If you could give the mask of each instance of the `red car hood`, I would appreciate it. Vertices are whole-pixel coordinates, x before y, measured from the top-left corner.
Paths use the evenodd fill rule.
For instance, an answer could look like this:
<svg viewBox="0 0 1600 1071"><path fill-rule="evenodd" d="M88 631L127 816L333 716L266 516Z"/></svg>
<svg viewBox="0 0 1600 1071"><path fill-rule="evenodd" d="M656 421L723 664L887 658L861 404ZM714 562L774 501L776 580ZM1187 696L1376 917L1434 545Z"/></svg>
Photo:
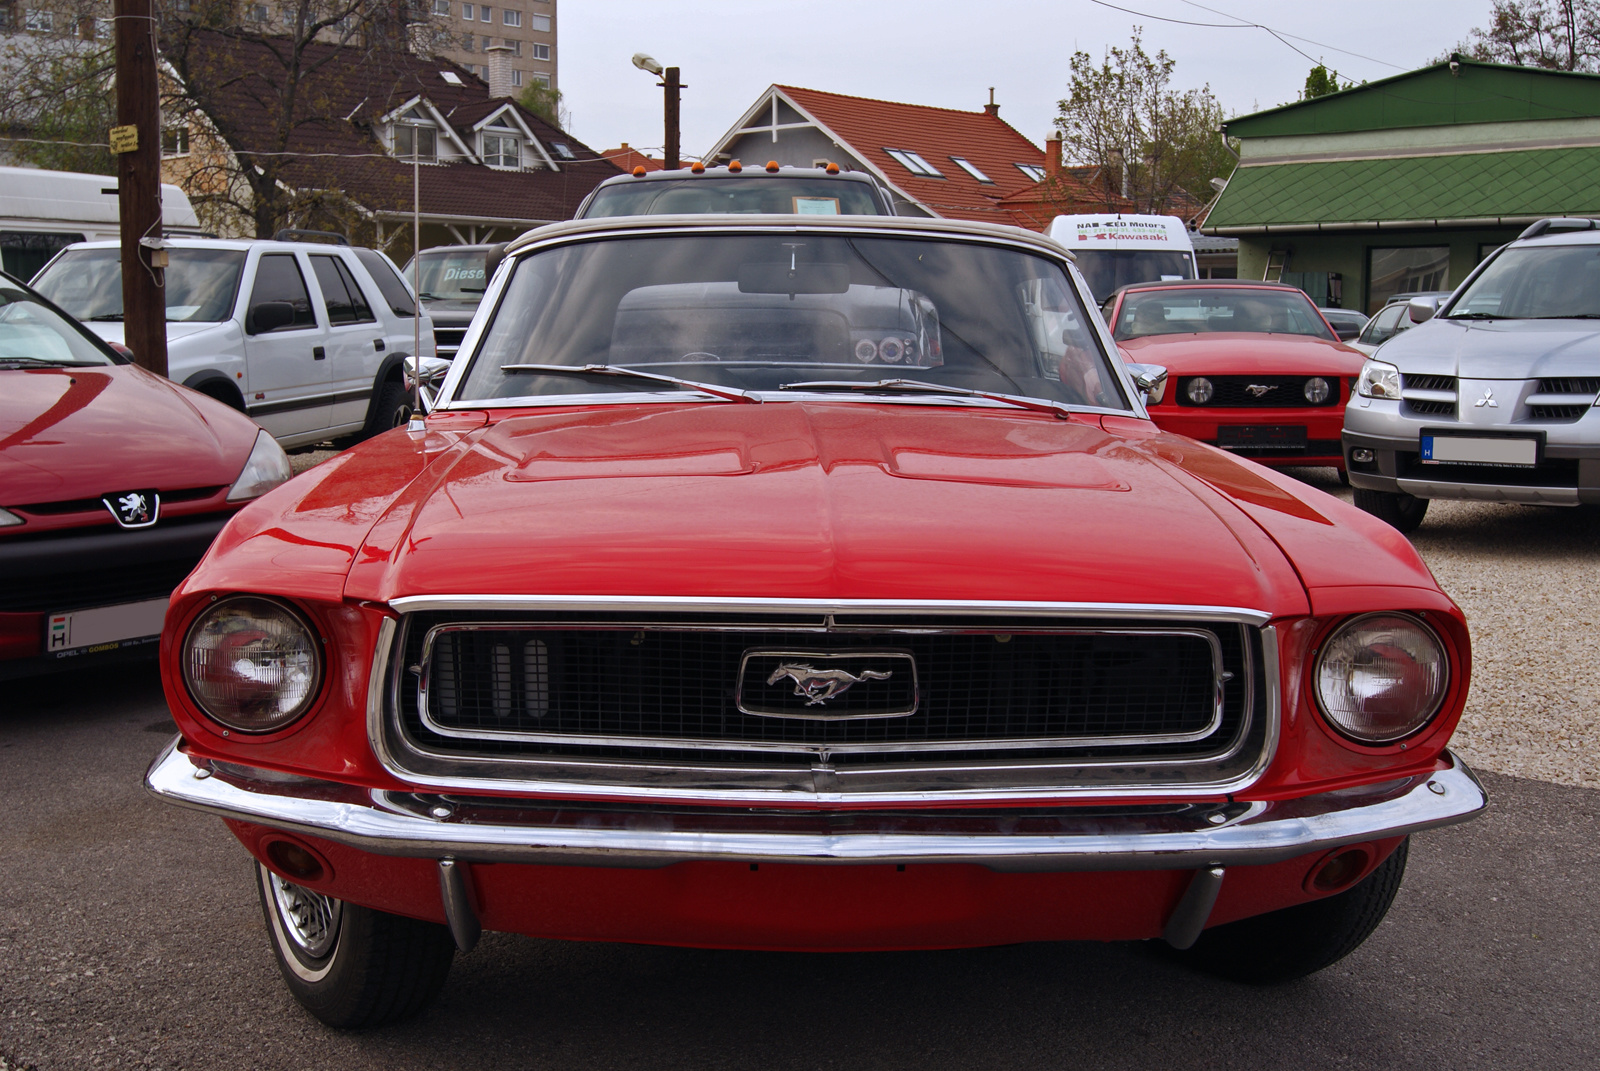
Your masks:
<svg viewBox="0 0 1600 1071"><path fill-rule="evenodd" d="M231 484L239 475L257 435L253 423L229 411L215 423L208 421L181 388L134 365L118 366L0 371L0 505L43 503L95 497L116 490L189 488Z"/></svg>
<svg viewBox="0 0 1600 1071"><path fill-rule="evenodd" d="M1341 343L1301 335L1241 333L1206 333L1200 334L1150 336L1117 342L1131 361L1165 366L1173 376L1197 374L1222 375L1284 374L1357 376L1365 356Z"/></svg>

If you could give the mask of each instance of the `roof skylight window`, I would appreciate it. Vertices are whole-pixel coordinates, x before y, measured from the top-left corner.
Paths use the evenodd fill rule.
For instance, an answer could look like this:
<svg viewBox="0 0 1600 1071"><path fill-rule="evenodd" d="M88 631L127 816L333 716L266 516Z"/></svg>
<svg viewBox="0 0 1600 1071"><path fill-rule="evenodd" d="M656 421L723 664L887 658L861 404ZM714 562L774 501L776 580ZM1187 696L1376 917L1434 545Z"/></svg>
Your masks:
<svg viewBox="0 0 1600 1071"><path fill-rule="evenodd" d="M464 84L459 76L455 73L451 71L442 71L439 72L442 79L449 84L457 86L461 86Z"/></svg>
<svg viewBox="0 0 1600 1071"><path fill-rule="evenodd" d="M1029 164L1016 163L1015 166L1033 182L1042 182L1047 177L1045 169L1041 166Z"/></svg>
<svg viewBox="0 0 1600 1071"><path fill-rule="evenodd" d="M986 175L975 165L966 159L958 156L950 156L951 160L978 182L988 184L993 184L993 180Z"/></svg>
<svg viewBox="0 0 1600 1071"><path fill-rule="evenodd" d="M917 153L913 151L885 147L884 151L892 158L914 175L926 177L944 178L943 174Z"/></svg>
<svg viewBox="0 0 1600 1071"><path fill-rule="evenodd" d="M567 159L575 159L575 154L566 142L551 142L550 144L560 158Z"/></svg>

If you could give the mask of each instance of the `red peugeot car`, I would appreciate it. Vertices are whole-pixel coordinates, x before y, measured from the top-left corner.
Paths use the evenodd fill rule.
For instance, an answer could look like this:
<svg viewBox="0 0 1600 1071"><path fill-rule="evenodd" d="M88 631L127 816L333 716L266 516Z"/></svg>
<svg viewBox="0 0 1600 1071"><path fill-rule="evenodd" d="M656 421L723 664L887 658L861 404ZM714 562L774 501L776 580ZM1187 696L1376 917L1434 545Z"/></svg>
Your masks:
<svg viewBox="0 0 1600 1071"><path fill-rule="evenodd" d="M328 1024L363 1026L418 1010L485 929L564 939L778 950L935 949L1034 941L1164 939L1198 968L1263 983L1322 969L1359 946L1387 911L1405 869L1407 836L1476 814L1485 794L1447 745L1467 696L1471 657L1465 621L1403 536L1340 500L1153 425L1140 400L1160 372L1124 365L1062 247L1016 229L925 218L789 216L614 217L546 226L510 245L424 428L387 431L242 509L173 598L162 637L162 679L180 732L146 774L154 794L221 817L253 857L269 943L294 997Z"/></svg>
<svg viewBox="0 0 1600 1071"><path fill-rule="evenodd" d="M282 449L248 417L221 403L139 368L24 284L0 272L0 679L154 654L168 597L199 560L221 527L241 506L290 478L290 467Z"/></svg>
<svg viewBox="0 0 1600 1071"><path fill-rule="evenodd" d="M1340 440L1345 406L1364 359L1361 353L1343 344L1305 292L1286 285L1238 280L1144 283L1120 289L1101 308L1118 344L1131 361L1163 366L1169 374L1164 392L1149 397L1149 416L1164 430L1189 436L1271 466L1330 466L1345 471Z"/></svg>

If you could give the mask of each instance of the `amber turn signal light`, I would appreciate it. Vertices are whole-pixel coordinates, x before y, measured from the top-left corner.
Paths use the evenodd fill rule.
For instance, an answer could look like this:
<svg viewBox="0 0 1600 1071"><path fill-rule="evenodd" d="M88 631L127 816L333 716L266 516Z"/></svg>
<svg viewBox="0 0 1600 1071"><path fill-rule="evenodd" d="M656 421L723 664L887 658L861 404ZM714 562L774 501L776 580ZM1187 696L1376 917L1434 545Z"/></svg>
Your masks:
<svg viewBox="0 0 1600 1071"><path fill-rule="evenodd" d="M734 158L728 165L728 170L733 173L739 173L742 169L742 165L740 161Z"/></svg>
<svg viewBox="0 0 1600 1071"><path fill-rule="evenodd" d="M632 170L632 174L636 177L642 177L647 173L646 168L642 165L636 165Z"/></svg>
<svg viewBox="0 0 1600 1071"><path fill-rule="evenodd" d="M265 853L274 867L287 876L298 881L320 881L329 873L320 860L310 851L301 845L287 840L275 839L266 846Z"/></svg>
<svg viewBox="0 0 1600 1071"><path fill-rule="evenodd" d="M705 168L703 163L699 161L696 161L691 164L690 171L695 174L700 174L704 172Z"/></svg>
<svg viewBox="0 0 1600 1071"><path fill-rule="evenodd" d="M825 172L830 175L835 175L840 172L840 168L838 164L834 162L828 162L825 167Z"/></svg>
<svg viewBox="0 0 1600 1071"><path fill-rule="evenodd" d="M779 170L779 164L775 161L769 161L766 166L765 170L769 173L777 173Z"/></svg>

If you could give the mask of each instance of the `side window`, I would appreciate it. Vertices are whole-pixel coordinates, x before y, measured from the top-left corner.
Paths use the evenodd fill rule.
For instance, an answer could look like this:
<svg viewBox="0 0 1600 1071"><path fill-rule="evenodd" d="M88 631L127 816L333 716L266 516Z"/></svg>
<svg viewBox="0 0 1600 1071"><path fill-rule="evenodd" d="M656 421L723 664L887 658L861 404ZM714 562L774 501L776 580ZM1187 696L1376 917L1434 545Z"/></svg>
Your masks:
<svg viewBox="0 0 1600 1071"><path fill-rule="evenodd" d="M381 253L369 248L361 247L354 250L357 257L372 277L385 301L396 315L407 317L415 316L415 304L408 289L391 262Z"/></svg>
<svg viewBox="0 0 1600 1071"><path fill-rule="evenodd" d="M1395 333L1400 316L1404 310L1404 306L1394 305L1380 311L1373 319L1362 333L1361 340L1368 344L1378 344L1384 342Z"/></svg>
<svg viewBox="0 0 1600 1071"><path fill-rule="evenodd" d="M317 326L308 291L294 254L268 254L262 256L258 264L256 280L249 299L251 307L267 302L287 302L294 306L295 318L291 324L278 330L290 330Z"/></svg>
<svg viewBox="0 0 1600 1071"><path fill-rule="evenodd" d="M313 255L310 259L323 295L330 325L370 322L375 318L348 270L337 256Z"/></svg>

